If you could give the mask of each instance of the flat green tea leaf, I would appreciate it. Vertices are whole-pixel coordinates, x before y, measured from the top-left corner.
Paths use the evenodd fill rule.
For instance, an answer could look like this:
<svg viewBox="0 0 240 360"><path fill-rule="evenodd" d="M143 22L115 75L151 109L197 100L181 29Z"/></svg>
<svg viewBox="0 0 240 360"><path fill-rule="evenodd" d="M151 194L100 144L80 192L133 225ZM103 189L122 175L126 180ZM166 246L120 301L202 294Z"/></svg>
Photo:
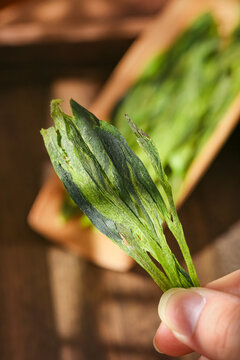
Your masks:
<svg viewBox="0 0 240 360"><path fill-rule="evenodd" d="M130 148L121 134L113 125L97 119L95 115L88 111L73 100L71 102L73 117L65 114L60 107L60 100L53 100L51 104L51 113L55 126L41 131L46 147L55 170L72 198L77 205L88 217L95 227L111 239L129 255L133 257L151 276L163 291L173 287L188 287L199 284L196 274L172 198L171 188L162 167L156 149L149 138L129 120L130 125L138 140L152 160L156 170L160 175L162 187L162 192L158 190L143 163ZM165 221L178 242L189 270L189 274L183 269L167 244L163 229ZM160 264L161 269L156 266L156 262Z"/></svg>

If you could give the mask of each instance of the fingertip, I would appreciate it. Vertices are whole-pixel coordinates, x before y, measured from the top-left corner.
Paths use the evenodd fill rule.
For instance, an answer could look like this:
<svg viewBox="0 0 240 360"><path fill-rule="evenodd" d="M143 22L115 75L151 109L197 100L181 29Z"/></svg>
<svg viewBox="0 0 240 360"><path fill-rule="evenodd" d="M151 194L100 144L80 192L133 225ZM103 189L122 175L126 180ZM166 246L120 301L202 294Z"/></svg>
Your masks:
<svg viewBox="0 0 240 360"><path fill-rule="evenodd" d="M170 356L182 356L191 352L193 351L186 345L182 343L177 339L169 328L163 323L161 323L156 333L153 341L153 345L157 352L166 354Z"/></svg>
<svg viewBox="0 0 240 360"><path fill-rule="evenodd" d="M176 289L171 291L160 303L160 315L166 326L172 331L172 335L176 337L181 342L192 348L194 350L210 358L214 358L239 359L240 349L239 337L240 329L240 301L239 297L207 288L192 288L190 289ZM159 341L155 340L157 347L161 350L163 345L159 346Z"/></svg>
<svg viewBox="0 0 240 360"><path fill-rule="evenodd" d="M157 343L156 334L153 339L153 346L155 350L159 353L163 353L159 350Z"/></svg>
<svg viewBox="0 0 240 360"><path fill-rule="evenodd" d="M219 279L213 281L206 285L206 288L224 292L240 297L240 269L239 269Z"/></svg>
<svg viewBox="0 0 240 360"><path fill-rule="evenodd" d="M203 295L195 290L189 289L177 288L173 288L164 293L160 301L158 309L159 315L161 319L176 335L181 336L182 343L184 338L186 340L192 336L200 315L206 302L206 301Z"/></svg>

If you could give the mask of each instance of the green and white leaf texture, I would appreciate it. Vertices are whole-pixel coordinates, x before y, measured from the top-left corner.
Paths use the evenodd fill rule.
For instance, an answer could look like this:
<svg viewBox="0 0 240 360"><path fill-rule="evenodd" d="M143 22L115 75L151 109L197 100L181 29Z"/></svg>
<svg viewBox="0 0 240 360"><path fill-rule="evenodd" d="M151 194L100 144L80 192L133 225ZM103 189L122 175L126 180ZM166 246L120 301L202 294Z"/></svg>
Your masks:
<svg viewBox="0 0 240 360"><path fill-rule="evenodd" d="M56 99L51 102L51 114L55 126L41 132L54 169L63 183L70 196L81 210L85 213L95 227L113 241L145 269L161 289L165 291L173 287L186 287L199 286L199 282L176 210L173 199L171 187L161 164L157 150L150 138L143 132L127 117L130 128L136 136L138 142L151 162L160 182L159 191L154 183L142 161L133 152L117 128L110 124L100 120L93 114L73 100L70 101L73 116L69 116L62 111L60 106L61 100ZM188 272L183 269L172 252L166 240L163 227L165 222L178 243L187 266Z"/></svg>

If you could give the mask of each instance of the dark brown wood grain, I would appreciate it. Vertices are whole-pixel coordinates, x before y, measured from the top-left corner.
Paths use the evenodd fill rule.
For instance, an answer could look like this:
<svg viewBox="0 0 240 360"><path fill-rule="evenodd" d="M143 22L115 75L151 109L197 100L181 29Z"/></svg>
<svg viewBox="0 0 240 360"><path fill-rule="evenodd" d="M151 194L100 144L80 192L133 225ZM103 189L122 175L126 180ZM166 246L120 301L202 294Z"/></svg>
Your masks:
<svg viewBox="0 0 240 360"><path fill-rule="evenodd" d="M136 37L148 24L156 13L161 10L166 2L166 0L157 1L153 0L146 1L128 0L115 1L103 0L66 0L59 1L55 0L2 0L0 4L0 45L6 45L10 44L13 46L39 43L66 42L74 43L88 41L100 41L108 39L131 39Z"/></svg>
<svg viewBox="0 0 240 360"><path fill-rule="evenodd" d="M15 3L19 3L27 0L1 0L0 5L0 9L13 4Z"/></svg>

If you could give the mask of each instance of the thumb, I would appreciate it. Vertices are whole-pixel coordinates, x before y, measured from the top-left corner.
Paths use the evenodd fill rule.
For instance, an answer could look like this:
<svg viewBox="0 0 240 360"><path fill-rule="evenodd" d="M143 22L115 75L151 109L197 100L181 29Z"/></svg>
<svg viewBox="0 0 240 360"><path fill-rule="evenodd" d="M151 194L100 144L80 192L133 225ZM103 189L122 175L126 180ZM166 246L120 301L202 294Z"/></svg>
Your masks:
<svg viewBox="0 0 240 360"><path fill-rule="evenodd" d="M159 315L164 324L172 330L173 334L182 342L195 351L213 360L240 360L240 298L233 295L205 288L177 289L170 290L163 294L159 304Z"/></svg>

